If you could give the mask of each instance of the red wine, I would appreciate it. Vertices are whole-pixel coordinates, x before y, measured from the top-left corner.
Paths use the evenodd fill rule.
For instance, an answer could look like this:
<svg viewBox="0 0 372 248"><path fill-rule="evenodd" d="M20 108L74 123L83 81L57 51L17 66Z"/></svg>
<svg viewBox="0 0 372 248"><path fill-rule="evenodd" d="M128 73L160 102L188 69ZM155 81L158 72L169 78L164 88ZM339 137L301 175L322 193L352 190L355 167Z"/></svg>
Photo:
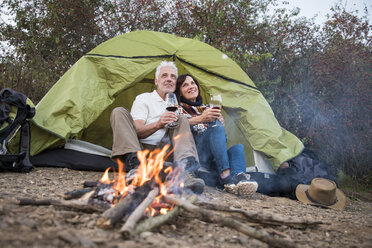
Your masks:
<svg viewBox="0 0 372 248"><path fill-rule="evenodd" d="M177 107L173 106L169 106L171 107L166 107L167 112L168 111L175 112L177 109Z"/></svg>
<svg viewBox="0 0 372 248"><path fill-rule="evenodd" d="M222 106L213 106L212 109L219 109L220 111L221 107Z"/></svg>

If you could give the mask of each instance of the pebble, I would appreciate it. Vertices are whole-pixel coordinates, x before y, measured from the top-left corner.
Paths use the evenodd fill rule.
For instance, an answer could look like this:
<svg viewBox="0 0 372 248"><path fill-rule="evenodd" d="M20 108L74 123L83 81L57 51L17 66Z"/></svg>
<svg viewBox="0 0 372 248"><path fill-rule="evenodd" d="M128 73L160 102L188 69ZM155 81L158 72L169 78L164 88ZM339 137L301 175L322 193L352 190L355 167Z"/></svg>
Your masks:
<svg viewBox="0 0 372 248"><path fill-rule="evenodd" d="M26 226L32 229L32 228L36 227L36 222L30 219L26 218L24 220L23 218L20 222L21 225Z"/></svg>
<svg viewBox="0 0 372 248"><path fill-rule="evenodd" d="M153 233L148 231L144 232L143 231L140 235L140 238L145 239L146 239L151 236L153 236Z"/></svg>
<svg viewBox="0 0 372 248"><path fill-rule="evenodd" d="M86 227L91 229L95 227L96 225L96 221L94 220L92 220L88 222L86 226Z"/></svg>
<svg viewBox="0 0 372 248"><path fill-rule="evenodd" d="M80 240L80 242L83 247L87 247L92 248L97 247L96 244L87 238L85 237L81 237Z"/></svg>
<svg viewBox="0 0 372 248"><path fill-rule="evenodd" d="M62 231L60 231L57 235L60 239L67 242L68 243L76 245L80 243L80 240L71 232L64 230Z"/></svg>

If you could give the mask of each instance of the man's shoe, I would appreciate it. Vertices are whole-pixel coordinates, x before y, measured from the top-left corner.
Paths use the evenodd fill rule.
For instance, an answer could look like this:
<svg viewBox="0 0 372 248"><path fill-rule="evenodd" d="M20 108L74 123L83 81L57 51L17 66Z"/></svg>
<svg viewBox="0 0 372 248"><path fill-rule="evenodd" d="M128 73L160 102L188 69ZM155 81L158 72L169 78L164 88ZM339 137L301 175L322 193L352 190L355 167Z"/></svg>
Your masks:
<svg viewBox="0 0 372 248"><path fill-rule="evenodd" d="M227 192L239 195L250 196L252 196L257 190L258 186L257 182L251 179L250 180L250 175L243 173L239 173L234 175L229 175L227 178L221 179L222 183L224 186Z"/></svg>
<svg viewBox="0 0 372 248"><path fill-rule="evenodd" d="M204 190L205 185L204 181L200 178L197 178L193 172L184 172L184 187L189 189L193 191L193 192L197 194L201 194Z"/></svg>
<svg viewBox="0 0 372 248"><path fill-rule="evenodd" d="M175 163L177 167L180 166L181 166L182 169L187 172L195 172L200 168L200 164L193 156L189 156L189 157L184 158L179 161L176 161Z"/></svg>
<svg viewBox="0 0 372 248"><path fill-rule="evenodd" d="M125 171L128 172L133 169L137 169L140 164L140 162L137 156L137 152L133 152L124 155L125 159Z"/></svg>
<svg viewBox="0 0 372 248"><path fill-rule="evenodd" d="M130 152L132 153L127 153L123 155L114 156L113 158L116 163L117 158L118 159L123 163L124 163L124 168L125 172L129 172L130 170L138 168L139 164L140 166L140 161L139 161L137 156L137 152Z"/></svg>

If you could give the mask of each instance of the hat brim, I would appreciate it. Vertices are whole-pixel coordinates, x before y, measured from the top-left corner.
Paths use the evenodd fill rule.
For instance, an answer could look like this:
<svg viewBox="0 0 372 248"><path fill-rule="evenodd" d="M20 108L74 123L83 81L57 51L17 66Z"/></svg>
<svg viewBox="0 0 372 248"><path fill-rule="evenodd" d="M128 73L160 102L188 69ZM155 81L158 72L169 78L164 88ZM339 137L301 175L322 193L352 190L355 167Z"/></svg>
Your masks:
<svg viewBox="0 0 372 248"><path fill-rule="evenodd" d="M317 203L312 202L307 196L305 192L309 189L310 185L299 184L296 188L296 196L298 200L304 203L311 205L320 206L333 209L342 210L346 207L346 205L347 199L345 195L341 190L337 189L336 190L336 194L337 200L335 204L331 205L325 205Z"/></svg>

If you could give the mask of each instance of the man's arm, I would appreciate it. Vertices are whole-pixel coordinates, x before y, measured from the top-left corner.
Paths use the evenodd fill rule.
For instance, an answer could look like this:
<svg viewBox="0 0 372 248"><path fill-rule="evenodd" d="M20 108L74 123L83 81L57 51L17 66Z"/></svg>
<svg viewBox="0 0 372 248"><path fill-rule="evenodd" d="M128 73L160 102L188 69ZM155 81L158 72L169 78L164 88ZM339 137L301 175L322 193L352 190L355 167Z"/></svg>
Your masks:
<svg viewBox="0 0 372 248"><path fill-rule="evenodd" d="M145 120L137 119L139 120L134 120L134 125L136 129L137 134L140 139L142 139L146 138L154 133L160 129L164 128L165 125L172 122L177 121L177 115L173 112L165 112L160 118L157 122L151 123L147 125L145 125Z"/></svg>

